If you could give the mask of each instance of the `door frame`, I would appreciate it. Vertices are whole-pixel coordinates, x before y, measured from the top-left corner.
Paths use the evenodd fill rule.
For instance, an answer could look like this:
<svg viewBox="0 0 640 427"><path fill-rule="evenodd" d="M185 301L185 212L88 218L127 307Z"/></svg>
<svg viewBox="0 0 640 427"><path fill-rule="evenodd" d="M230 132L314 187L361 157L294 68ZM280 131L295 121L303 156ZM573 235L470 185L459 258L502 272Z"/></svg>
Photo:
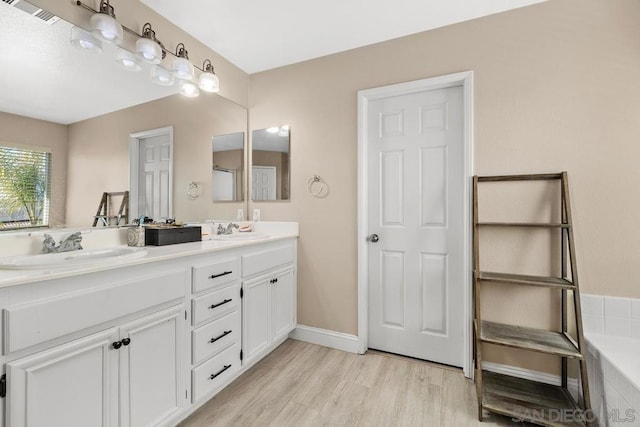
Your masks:
<svg viewBox="0 0 640 427"><path fill-rule="evenodd" d="M463 199L463 218L466 225L463 230L463 257L467 266L463 273L463 370L466 377L471 378L473 374L472 327L472 265L471 182L473 174L473 71L466 71L457 73L358 91L358 252L358 352L363 355L368 349L368 243L366 239L369 233L368 214L368 177L367 161L369 141L367 136L368 124L368 102L383 98L457 86L463 86L463 172L464 176Z"/></svg>
<svg viewBox="0 0 640 427"><path fill-rule="evenodd" d="M139 214L138 200L139 186L138 178L140 166L139 161L139 152L140 140L156 136L165 135L169 135L169 147L170 151L169 172L170 176L169 183L169 217L173 217L173 175L174 133L173 126L159 128L133 133L129 135L129 169L130 173L129 178L130 187L129 208L129 212L130 220L138 218Z"/></svg>

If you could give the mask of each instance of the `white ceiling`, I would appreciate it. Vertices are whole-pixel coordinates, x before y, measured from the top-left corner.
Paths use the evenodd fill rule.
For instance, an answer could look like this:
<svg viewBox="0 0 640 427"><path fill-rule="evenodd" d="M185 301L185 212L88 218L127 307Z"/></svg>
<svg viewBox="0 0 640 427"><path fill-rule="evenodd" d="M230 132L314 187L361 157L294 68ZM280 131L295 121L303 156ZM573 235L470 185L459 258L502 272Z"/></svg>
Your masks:
<svg viewBox="0 0 640 427"><path fill-rule="evenodd" d="M181 0L140 0L249 74L258 72L371 44L537 3L545 0L332 0L317 1L297 0Z"/></svg>
<svg viewBox="0 0 640 427"><path fill-rule="evenodd" d="M114 61L116 47L105 42L103 52L98 56L79 51L70 44L70 33L72 25L62 19L51 25L1 1L0 6L0 94L0 111L65 124L72 123L177 93L178 89L174 86L169 88L157 86L150 81L150 68L145 63L139 72L135 73L120 68Z"/></svg>

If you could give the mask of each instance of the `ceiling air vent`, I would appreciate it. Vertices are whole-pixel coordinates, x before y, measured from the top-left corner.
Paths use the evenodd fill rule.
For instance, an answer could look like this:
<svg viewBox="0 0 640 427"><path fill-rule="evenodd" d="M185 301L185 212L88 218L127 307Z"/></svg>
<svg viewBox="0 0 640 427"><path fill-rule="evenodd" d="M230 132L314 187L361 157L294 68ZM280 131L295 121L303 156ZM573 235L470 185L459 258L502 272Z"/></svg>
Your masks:
<svg viewBox="0 0 640 427"><path fill-rule="evenodd" d="M32 4L25 0L2 0L3 2L13 6L51 25L58 21L60 18L55 15Z"/></svg>

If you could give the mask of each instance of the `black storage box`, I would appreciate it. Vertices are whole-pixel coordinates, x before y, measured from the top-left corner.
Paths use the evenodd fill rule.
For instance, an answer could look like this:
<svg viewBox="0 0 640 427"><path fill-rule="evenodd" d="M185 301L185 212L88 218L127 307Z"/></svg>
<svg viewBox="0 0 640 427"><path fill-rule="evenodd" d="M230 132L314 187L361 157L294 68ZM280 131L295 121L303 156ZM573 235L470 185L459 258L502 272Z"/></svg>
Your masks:
<svg viewBox="0 0 640 427"><path fill-rule="evenodd" d="M145 227L145 245L150 245L159 246L200 241L201 241L201 226L188 226L184 227L175 227L165 228Z"/></svg>

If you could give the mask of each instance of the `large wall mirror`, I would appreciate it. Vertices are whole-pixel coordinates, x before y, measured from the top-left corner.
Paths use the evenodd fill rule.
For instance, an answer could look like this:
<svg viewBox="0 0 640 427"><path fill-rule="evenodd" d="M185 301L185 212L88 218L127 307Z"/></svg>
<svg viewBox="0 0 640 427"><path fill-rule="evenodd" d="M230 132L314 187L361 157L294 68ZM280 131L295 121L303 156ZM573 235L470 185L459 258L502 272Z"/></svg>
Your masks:
<svg viewBox="0 0 640 427"><path fill-rule="evenodd" d="M283 125L264 129L252 130L252 147L251 192L253 201L266 201L289 200L290 196L290 125Z"/></svg>
<svg viewBox="0 0 640 427"><path fill-rule="evenodd" d="M227 168L236 170L234 199L223 203L213 202L211 140L218 135L245 135L247 131L248 113L246 108L215 94L203 93L197 98L188 98L178 94L178 86L165 87L154 84L150 79L151 65L142 62L139 72L126 71L114 61L119 48L104 42L101 54L92 55L75 48L69 43L73 25L61 19L45 22L3 2L0 7L1 22L0 39L5 48L0 56L0 67L7 78L0 79L0 145L40 150L49 153L50 183L42 197L48 200L47 226L87 227L91 225L104 192L130 191L130 136L163 128L172 128L172 216L184 221L200 221L208 219L236 219L240 208L247 213L243 164ZM24 212L11 212L7 206L0 206L0 224L17 221Z"/></svg>

